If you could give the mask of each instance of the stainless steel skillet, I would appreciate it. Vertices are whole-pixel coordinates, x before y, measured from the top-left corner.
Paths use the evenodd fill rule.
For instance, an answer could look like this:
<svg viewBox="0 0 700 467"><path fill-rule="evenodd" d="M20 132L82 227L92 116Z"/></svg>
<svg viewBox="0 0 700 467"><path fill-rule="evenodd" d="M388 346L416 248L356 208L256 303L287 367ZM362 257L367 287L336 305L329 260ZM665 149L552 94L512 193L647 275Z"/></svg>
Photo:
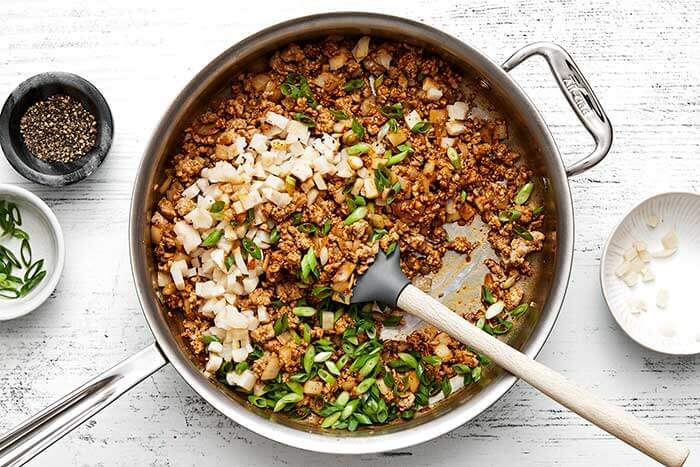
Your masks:
<svg viewBox="0 0 700 467"><path fill-rule="evenodd" d="M168 157L176 150L182 131L193 117L224 89L237 70L259 65L267 54L289 42L337 34L355 35L364 34L404 41L425 47L461 67L466 77L479 84L485 96L508 120L511 131L510 144L522 151L543 181L545 205L549 214L546 228L549 239L539 261L541 265L532 291L534 300L543 304L539 312L531 314L508 343L534 358L552 329L563 300L571 268L574 232L572 202L567 178L589 169L605 157L611 146L613 129L589 85L569 55L555 44L541 43L529 45L517 52L501 66L466 44L433 28L401 18L365 13L334 13L296 19L266 29L238 43L211 62L186 86L164 115L146 150L134 186L130 222L131 261L136 289L146 318L155 338L155 343L94 379L22 424L0 439L0 464L16 465L27 461L167 363L171 363L190 386L207 401L228 417L255 432L288 445L319 452L355 454L399 449L426 441L450 431L477 416L502 396L517 381L514 376L498 371L489 382L457 394L433 410L409 422L350 434L332 432L257 411L247 405L242 398L204 377L196 366L180 336L177 320L168 320L155 292L148 228L160 173ZM594 152L566 168L545 121L523 91L507 72L534 54L545 58L559 86L576 114L595 141Z"/></svg>

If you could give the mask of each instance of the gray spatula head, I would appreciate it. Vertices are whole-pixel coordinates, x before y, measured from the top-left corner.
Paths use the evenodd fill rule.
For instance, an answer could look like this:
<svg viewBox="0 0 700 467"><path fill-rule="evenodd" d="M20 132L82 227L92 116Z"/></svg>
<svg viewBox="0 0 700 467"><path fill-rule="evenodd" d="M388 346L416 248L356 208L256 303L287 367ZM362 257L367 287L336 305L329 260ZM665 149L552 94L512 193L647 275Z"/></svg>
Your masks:
<svg viewBox="0 0 700 467"><path fill-rule="evenodd" d="M410 283L409 279L403 274L400 265L400 253L398 245L396 249L392 254L388 256L380 249L374 261L363 275L359 277L353 290L353 294L351 298L351 303L361 303L375 301L387 304L392 306L396 306L397 300L404 287Z"/></svg>

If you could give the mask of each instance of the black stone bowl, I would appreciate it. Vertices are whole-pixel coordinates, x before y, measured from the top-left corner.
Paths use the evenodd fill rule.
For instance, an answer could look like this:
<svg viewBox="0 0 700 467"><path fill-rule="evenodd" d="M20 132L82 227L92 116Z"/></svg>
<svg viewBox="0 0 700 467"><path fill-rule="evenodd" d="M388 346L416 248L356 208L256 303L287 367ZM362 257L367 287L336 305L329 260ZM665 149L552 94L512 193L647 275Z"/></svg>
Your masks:
<svg viewBox="0 0 700 467"><path fill-rule="evenodd" d="M17 172L33 182L51 186L61 186L77 182L87 177L97 169L107 156L113 137L113 121L110 109L103 96L94 85L77 75L61 72L49 72L34 76L21 83L8 97L0 114L0 145L7 159ZM68 95L81 102L85 109L94 115L96 122L96 145L84 156L68 163L43 161L31 154L20 133L20 120L30 105L56 94Z"/></svg>

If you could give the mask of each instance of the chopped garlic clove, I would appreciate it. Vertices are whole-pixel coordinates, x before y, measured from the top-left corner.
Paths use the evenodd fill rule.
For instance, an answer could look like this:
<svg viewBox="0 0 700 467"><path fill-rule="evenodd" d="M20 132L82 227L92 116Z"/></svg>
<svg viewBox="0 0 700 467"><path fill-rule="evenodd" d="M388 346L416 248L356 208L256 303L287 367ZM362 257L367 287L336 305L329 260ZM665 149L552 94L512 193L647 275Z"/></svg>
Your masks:
<svg viewBox="0 0 700 467"><path fill-rule="evenodd" d="M626 274L623 278L628 287L632 287L636 285L638 281L639 277L638 273L634 271L630 271L630 272Z"/></svg>
<svg viewBox="0 0 700 467"><path fill-rule="evenodd" d="M660 251L652 252L650 253L653 258L666 258L671 256L676 253L677 249L678 248L673 248L675 249L665 249Z"/></svg>
<svg viewBox="0 0 700 467"><path fill-rule="evenodd" d="M630 298L628 301L628 305L632 314L638 314L647 311L647 305L645 301L641 299L637 298Z"/></svg>
<svg viewBox="0 0 700 467"><path fill-rule="evenodd" d="M658 290L656 300L656 304L658 308L665 309L667 308L669 301L669 293L667 289L662 288Z"/></svg>
<svg viewBox="0 0 700 467"><path fill-rule="evenodd" d="M678 242L678 238L675 230L672 230L663 237L661 241L663 246L665 250L673 250L677 249L679 245Z"/></svg>
<svg viewBox="0 0 700 467"><path fill-rule="evenodd" d="M644 268L641 272L642 276L642 281L645 282L650 282L655 280L655 276L653 272L648 268Z"/></svg>
<svg viewBox="0 0 700 467"><path fill-rule="evenodd" d="M647 248L646 243L643 241L635 241L633 245L637 252L641 252L646 250Z"/></svg>
<svg viewBox="0 0 700 467"><path fill-rule="evenodd" d="M615 272L616 276L621 278L625 276L630 270L630 263L628 262L623 262L616 268Z"/></svg>
<svg viewBox="0 0 700 467"><path fill-rule="evenodd" d="M651 214L646 217L646 223L649 227L653 228L657 227L660 221L659 217L655 214Z"/></svg>
<svg viewBox="0 0 700 467"><path fill-rule="evenodd" d="M623 256L626 261L630 261L634 259L637 255L637 250L633 247L630 248L624 252Z"/></svg>

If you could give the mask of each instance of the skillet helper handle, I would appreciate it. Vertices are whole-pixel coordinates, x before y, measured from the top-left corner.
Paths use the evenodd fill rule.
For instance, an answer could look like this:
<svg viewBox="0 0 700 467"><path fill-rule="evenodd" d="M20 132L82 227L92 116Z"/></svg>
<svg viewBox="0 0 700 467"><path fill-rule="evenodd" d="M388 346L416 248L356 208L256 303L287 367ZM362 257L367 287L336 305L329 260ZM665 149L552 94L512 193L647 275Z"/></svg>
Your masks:
<svg viewBox="0 0 700 467"><path fill-rule="evenodd" d="M688 449L677 441L667 437L618 407L596 397L589 391L578 386L560 374L525 355L473 325L410 283L403 289L397 301L397 306L441 330L490 358L493 362L512 374L522 379L551 398L604 430L665 465L676 467L683 465L689 453Z"/></svg>
<svg viewBox="0 0 700 467"><path fill-rule="evenodd" d="M565 96L569 104L581 122L592 136L596 145L594 150L586 157L565 168L567 175L572 176L582 173L591 168L603 160L608 153L612 144L613 137L611 124L597 97L578 67L569 54L561 47L555 44L546 42L536 42L528 45L517 51L503 63L502 67L507 72L511 71L518 65L535 54L545 58L556 80L559 87Z"/></svg>
<svg viewBox="0 0 700 467"><path fill-rule="evenodd" d="M18 466L24 464L99 411L106 407L124 393L165 365L167 361L155 343L118 364L30 418L0 438L0 466Z"/></svg>

